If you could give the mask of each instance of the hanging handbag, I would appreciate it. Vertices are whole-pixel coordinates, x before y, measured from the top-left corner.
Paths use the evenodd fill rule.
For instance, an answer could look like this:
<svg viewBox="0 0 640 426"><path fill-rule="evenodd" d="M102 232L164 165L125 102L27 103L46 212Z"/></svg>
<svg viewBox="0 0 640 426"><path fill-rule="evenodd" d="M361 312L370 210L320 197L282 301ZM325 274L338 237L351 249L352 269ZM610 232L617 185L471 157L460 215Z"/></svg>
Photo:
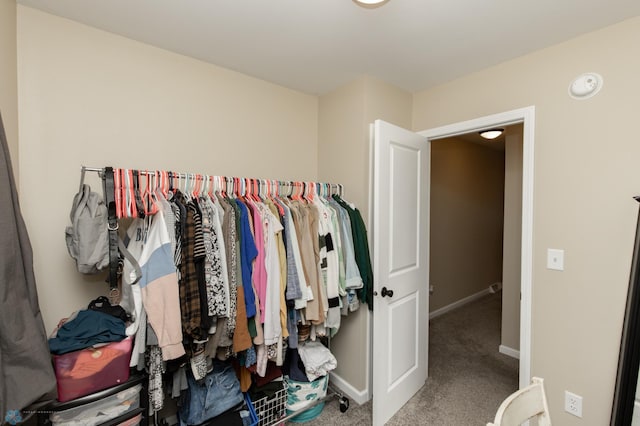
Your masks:
<svg viewBox="0 0 640 426"><path fill-rule="evenodd" d="M112 316L120 319L125 323L129 321L129 317L127 313L123 307L119 305L112 305L107 297L101 296L89 302L88 309L97 311L105 313Z"/></svg>
<svg viewBox="0 0 640 426"><path fill-rule="evenodd" d="M105 269L109 264L109 242L107 238L107 208L101 196L97 192L92 192L90 186L86 184L81 184L79 192L75 195L70 213L71 225L66 228L65 236L68 252L75 261L79 272L86 274L96 274Z"/></svg>
<svg viewBox="0 0 640 426"><path fill-rule="evenodd" d="M106 167L103 174L103 187L105 199L97 193L92 191L89 185L84 183L84 168L82 174L79 192L74 197L70 214L71 225L66 227L65 238L69 254L75 261L79 272L86 274L93 274L100 273L108 267L108 281L112 291L117 291L118 283L118 275L121 263L121 255L129 260L134 267L136 273L135 284L141 277L141 270L137 261L128 251L119 237L118 230L118 223L115 210L113 168Z"/></svg>

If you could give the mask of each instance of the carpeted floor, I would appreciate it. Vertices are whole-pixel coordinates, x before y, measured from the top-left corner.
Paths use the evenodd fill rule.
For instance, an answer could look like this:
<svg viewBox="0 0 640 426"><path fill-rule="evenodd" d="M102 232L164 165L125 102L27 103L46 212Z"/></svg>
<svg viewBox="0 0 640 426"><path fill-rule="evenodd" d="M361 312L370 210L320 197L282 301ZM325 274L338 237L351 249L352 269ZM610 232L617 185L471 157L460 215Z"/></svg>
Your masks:
<svg viewBox="0 0 640 426"><path fill-rule="evenodd" d="M426 385L386 424L390 426L411 425L458 426L479 426L493 420L497 408L504 398L518 388L518 361L499 353L500 331L501 293L486 296L455 310L433 319L430 324L429 367L429 377ZM372 425L371 401L361 406L351 403L351 407L344 413L340 413L338 400L334 398L327 402L320 416L303 424L311 426L350 425Z"/></svg>

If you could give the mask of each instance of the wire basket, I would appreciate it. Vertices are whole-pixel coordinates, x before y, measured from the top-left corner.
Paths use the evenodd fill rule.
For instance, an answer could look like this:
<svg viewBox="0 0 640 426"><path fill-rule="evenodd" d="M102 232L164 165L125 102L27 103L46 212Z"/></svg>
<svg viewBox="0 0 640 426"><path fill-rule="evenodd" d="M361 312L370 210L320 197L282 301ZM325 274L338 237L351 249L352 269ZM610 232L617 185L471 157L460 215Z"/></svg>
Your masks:
<svg viewBox="0 0 640 426"><path fill-rule="evenodd" d="M271 397L266 396L257 400L252 402L255 411L258 419L257 425L260 426L283 425L285 422L279 423L277 422L286 416L286 409L285 405L287 397L287 390L283 388L276 391L276 393Z"/></svg>

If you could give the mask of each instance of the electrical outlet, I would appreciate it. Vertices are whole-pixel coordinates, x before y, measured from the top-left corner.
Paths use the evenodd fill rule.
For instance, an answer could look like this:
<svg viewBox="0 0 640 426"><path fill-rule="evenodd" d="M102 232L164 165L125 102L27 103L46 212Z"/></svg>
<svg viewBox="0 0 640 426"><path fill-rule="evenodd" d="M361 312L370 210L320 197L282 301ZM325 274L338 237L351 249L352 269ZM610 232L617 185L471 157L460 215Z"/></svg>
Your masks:
<svg viewBox="0 0 640 426"><path fill-rule="evenodd" d="M575 416L582 418L582 397L578 395L572 393L568 391L565 391L565 411Z"/></svg>

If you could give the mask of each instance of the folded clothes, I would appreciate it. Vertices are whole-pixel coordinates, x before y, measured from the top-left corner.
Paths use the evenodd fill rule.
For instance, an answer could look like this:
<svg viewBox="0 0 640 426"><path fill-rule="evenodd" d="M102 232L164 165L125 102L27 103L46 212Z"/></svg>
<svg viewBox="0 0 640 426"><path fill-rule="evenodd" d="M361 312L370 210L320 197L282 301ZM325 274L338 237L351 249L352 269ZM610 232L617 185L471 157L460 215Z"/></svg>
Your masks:
<svg viewBox="0 0 640 426"><path fill-rule="evenodd" d="M72 320L65 322L57 331L56 337L49 338L49 345L51 353L59 355L70 352L90 347L97 344L114 342L123 340L126 336L125 329L125 323L120 319L110 315L98 311L90 310L83 310L78 312L77 316Z"/></svg>
<svg viewBox="0 0 640 426"><path fill-rule="evenodd" d="M329 350L328 348L318 341L309 341L298 346L298 352L304 364L306 374L309 380L313 381L320 377L324 376L337 367L337 360Z"/></svg>

